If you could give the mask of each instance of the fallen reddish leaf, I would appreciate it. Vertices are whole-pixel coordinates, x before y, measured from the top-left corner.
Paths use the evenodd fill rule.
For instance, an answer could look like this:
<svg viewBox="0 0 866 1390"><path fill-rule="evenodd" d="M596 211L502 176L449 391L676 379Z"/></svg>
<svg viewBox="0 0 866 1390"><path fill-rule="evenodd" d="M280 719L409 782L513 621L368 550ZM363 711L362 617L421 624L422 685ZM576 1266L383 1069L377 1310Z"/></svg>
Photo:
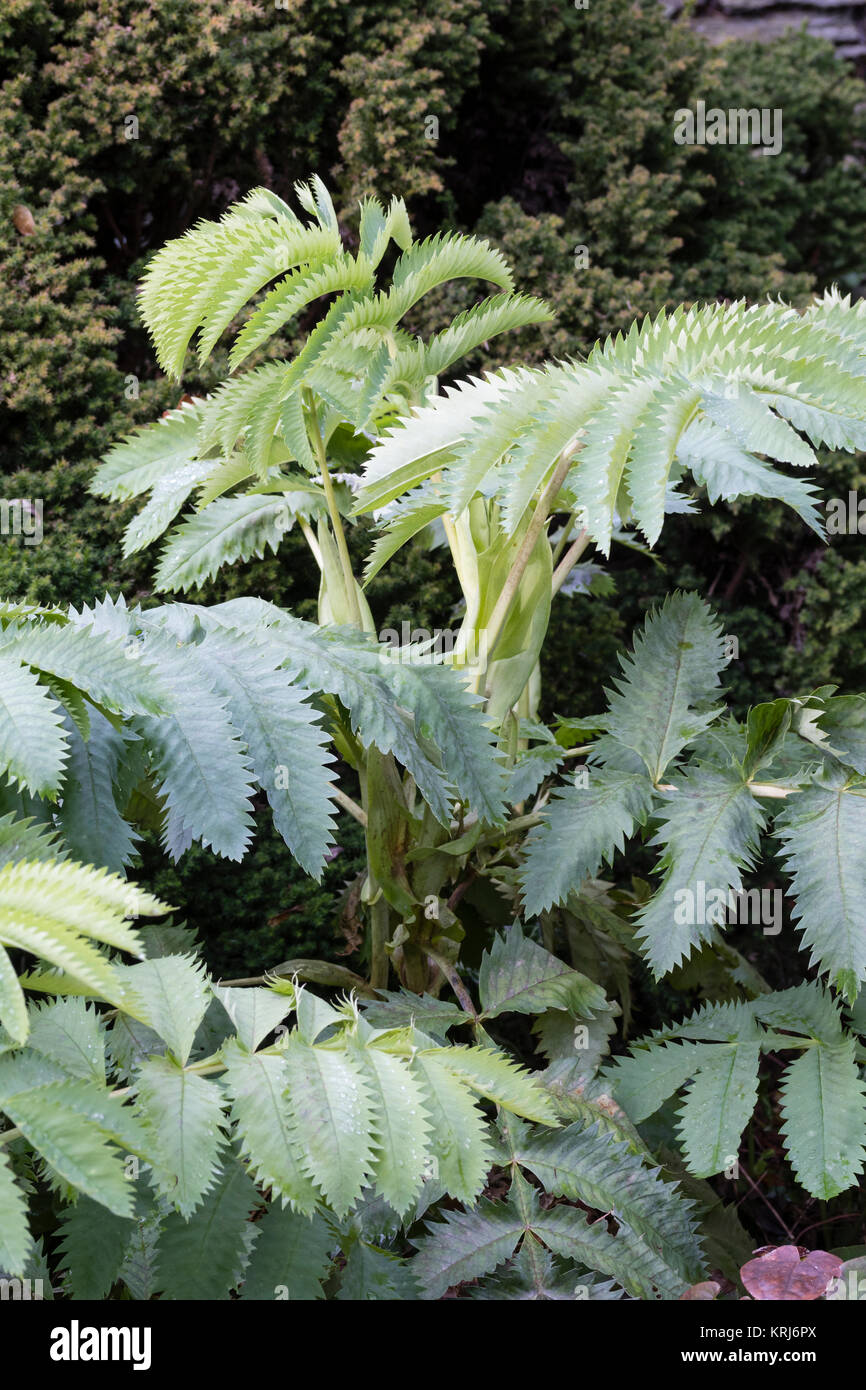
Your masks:
<svg viewBox="0 0 866 1390"><path fill-rule="evenodd" d="M809 1252L803 1259L797 1246L787 1245L774 1248L745 1264L741 1270L742 1283L755 1300L808 1301L817 1299L823 1295L830 1280L838 1275L842 1262L839 1258L821 1250Z"/></svg>
<svg viewBox="0 0 866 1390"><path fill-rule="evenodd" d="M680 1297L680 1301L694 1300L699 1301L713 1301L720 1291L720 1285L713 1281L704 1281L689 1287Z"/></svg>

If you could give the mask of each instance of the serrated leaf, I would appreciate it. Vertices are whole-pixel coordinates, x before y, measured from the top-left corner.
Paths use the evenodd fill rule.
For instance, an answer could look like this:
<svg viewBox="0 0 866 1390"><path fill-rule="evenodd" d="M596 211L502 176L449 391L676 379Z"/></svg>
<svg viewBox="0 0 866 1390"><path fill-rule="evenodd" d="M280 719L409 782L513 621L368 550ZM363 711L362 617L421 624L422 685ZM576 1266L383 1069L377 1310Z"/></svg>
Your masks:
<svg viewBox="0 0 866 1390"><path fill-rule="evenodd" d="M444 1210L442 1214L444 1220L427 1226L428 1234L417 1242L418 1253L413 1262L413 1271L427 1299L439 1299L451 1287L489 1273L510 1257L518 1240L525 1230L521 1214L506 1203L482 1199L474 1210L466 1212Z"/></svg>
<svg viewBox="0 0 866 1390"><path fill-rule="evenodd" d="M542 743L531 748L521 755L511 771L506 796L510 805L516 805L535 793L546 777L554 773L563 761L561 746L555 743Z"/></svg>
<svg viewBox="0 0 866 1390"><path fill-rule="evenodd" d="M196 488L210 477L215 467L214 459L192 460L181 468L163 476L154 484L150 498L144 508L129 523L124 533L123 548L124 558L137 554L163 535Z"/></svg>
<svg viewBox="0 0 866 1390"><path fill-rule="evenodd" d="M212 1187L217 1174L218 1157L225 1141L221 1129L224 1122L220 1092L214 1083L180 1067L169 1058L149 1058L142 1063L136 1078L136 1090L143 1118L151 1131L154 1159L153 1180L157 1190L171 1202L183 1217L189 1217Z"/></svg>
<svg viewBox="0 0 866 1390"><path fill-rule="evenodd" d="M386 526L380 533L367 560L364 571L364 582L366 586L392 557L411 539L443 514L446 509L444 503L434 501L423 505L419 505L406 514L390 518Z"/></svg>
<svg viewBox="0 0 866 1390"><path fill-rule="evenodd" d="M56 1173L67 1182L119 1216L130 1216L132 1209L132 1188L124 1174L123 1153L109 1145L110 1123L103 1124L103 1112L107 1107L107 1093L102 1093L106 1103L100 1106L100 1093L95 1087L82 1090L84 1083L59 1080L28 1086L20 1069L6 1057L0 1060L0 1107Z"/></svg>
<svg viewBox="0 0 866 1390"><path fill-rule="evenodd" d="M686 1093L680 1114L679 1135L691 1171L698 1177L710 1177L735 1163L743 1131L751 1117L757 1097L760 1045L743 1040L737 1043L715 1045L700 1067Z"/></svg>
<svg viewBox="0 0 866 1390"><path fill-rule="evenodd" d="M155 1031L139 1020L125 1013L119 1013L108 1030L107 1043L110 1056L115 1067L123 1078L131 1080L142 1063L150 1057L164 1054L167 1046Z"/></svg>
<svg viewBox="0 0 866 1390"><path fill-rule="evenodd" d="M222 1048L226 1066L226 1085L232 1104L231 1113L253 1174L259 1183L281 1197L283 1205L288 1201L294 1209L308 1215L316 1208L318 1193L311 1179L302 1170L299 1142L294 1125L293 1112L287 1093L289 1074L284 1056L251 1054L232 1040Z"/></svg>
<svg viewBox="0 0 866 1390"><path fill-rule="evenodd" d="M0 1147L0 1270L14 1277L22 1277L32 1246L28 1222L27 1203L24 1192L16 1181L7 1153Z"/></svg>
<svg viewBox="0 0 866 1390"><path fill-rule="evenodd" d="M122 501L148 491L165 476L185 467L198 456L197 438L201 422L202 407L199 403L186 403L168 413L152 424L136 430L111 449L95 473L90 485L91 493L115 501Z"/></svg>
<svg viewBox="0 0 866 1390"><path fill-rule="evenodd" d="M359 1197L373 1167L371 1136L372 1111L368 1088L357 1065L343 1052L307 1046L294 1037L284 1053L288 1079L288 1092L303 1169L319 1188L337 1215L344 1215Z"/></svg>
<svg viewBox="0 0 866 1390"><path fill-rule="evenodd" d="M139 1301L150 1301L156 1293L156 1251L163 1217L155 1204L138 1213L128 1242L118 1277L127 1287L133 1299Z"/></svg>
<svg viewBox="0 0 866 1390"><path fill-rule="evenodd" d="M866 696L829 696L821 701L822 710L816 721L818 728L825 738L821 746L862 775L866 775Z"/></svg>
<svg viewBox="0 0 866 1390"><path fill-rule="evenodd" d="M787 422L774 415L767 402L746 386L738 384L736 396L728 398L709 392L703 392L702 403L704 411L713 421L727 430L748 450L766 454L797 466L817 466L817 460L812 450Z"/></svg>
<svg viewBox="0 0 866 1390"><path fill-rule="evenodd" d="M165 1297L177 1300L225 1301L237 1283L244 1267L250 1233L249 1217L259 1198L254 1185L240 1164L230 1161L200 1207L188 1220L172 1212L165 1221L156 1249L157 1268L156 1283Z"/></svg>
<svg viewBox="0 0 866 1390"><path fill-rule="evenodd" d="M122 977L135 1003L134 1012L166 1042L178 1062L183 1066L188 1059L196 1033L209 1004L211 991L201 962L178 956L166 956L144 961L124 970Z"/></svg>
<svg viewBox="0 0 866 1390"><path fill-rule="evenodd" d="M434 1057L420 1053L413 1058L412 1067L422 1087L423 1104L431 1126L430 1147L437 1166L432 1171L448 1193L467 1204L473 1204L484 1184L494 1157L485 1122L469 1091L453 1073Z"/></svg>
<svg viewBox="0 0 866 1390"><path fill-rule="evenodd" d="M56 793L61 779L66 757L66 746L61 717L57 705L32 672L18 661L12 653L0 650L0 763L9 777L34 794L44 796Z"/></svg>
<svg viewBox="0 0 866 1390"><path fill-rule="evenodd" d="M269 609L268 635L279 643L285 665L303 685L336 694L348 708L365 744L375 743L381 752L392 752L412 774L423 796L443 824L450 818L449 781L483 818L498 823L503 817L504 776L496 759L493 735L484 720L477 699L469 694L455 671L431 664L390 659L387 649L348 629L316 629L274 609ZM434 757L441 759L441 769L429 757L424 745L435 745Z"/></svg>
<svg viewBox="0 0 866 1390"><path fill-rule="evenodd" d="M782 1085L783 1130L788 1156L798 1180L812 1196L828 1201L856 1184L866 1162L866 1088L860 1080L853 1039L847 1038L834 1046L821 1045L808 1048L788 1066Z"/></svg>
<svg viewBox="0 0 866 1390"><path fill-rule="evenodd" d="M608 1008L604 990L525 936L517 923L500 936L496 936L491 947L483 956L479 974L479 986L484 1018L489 1019L506 1012L542 1013L551 1008L565 1009L575 1016L590 1014Z"/></svg>
<svg viewBox="0 0 866 1390"><path fill-rule="evenodd" d="M483 1097L525 1118L547 1125L558 1124L555 1108L548 1094L523 1068L502 1053L485 1048L454 1045L449 1047L422 1052L421 1056L434 1058Z"/></svg>
<svg viewBox="0 0 866 1390"><path fill-rule="evenodd" d="M4 634L1 656L9 655L29 665L72 684L86 692L90 700L127 715L138 714L160 715L165 709L165 695L160 675L148 659L130 659L130 648L124 640L83 622L70 623L64 626L45 622Z"/></svg>
<svg viewBox="0 0 866 1390"><path fill-rule="evenodd" d="M593 769L587 786L557 788L539 826L533 829L527 839L521 877L527 914L534 915L564 900L588 877L597 877L603 861L610 863L616 851L622 851L626 839L643 820L650 806L651 786L645 775L604 769Z"/></svg>
<svg viewBox="0 0 866 1390"><path fill-rule="evenodd" d="M591 1223L583 1212L569 1206L556 1206L543 1213L533 1222L533 1230L552 1251L608 1275L634 1297L646 1300L661 1299L678 1299L687 1287L686 1281L667 1265L641 1238L622 1228L617 1236L610 1236L603 1222Z"/></svg>
<svg viewBox="0 0 866 1390"><path fill-rule="evenodd" d="M738 772L697 765L672 783L672 790L665 791L660 826L650 843L664 848L659 867L666 872L662 884L637 917L642 948L657 978L674 968L702 942L712 939L716 927L725 925L731 895L742 890L741 870L753 866L765 817Z"/></svg>
<svg viewBox="0 0 866 1390"><path fill-rule="evenodd" d="M630 1056L617 1058L609 1074L614 1096L634 1123L638 1124L652 1114L690 1078L695 1074L704 1061L710 1062L713 1050L710 1045L691 1042L680 1044L669 1042L644 1050L637 1050Z"/></svg>
<svg viewBox="0 0 866 1390"><path fill-rule="evenodd" d="M308 703L304 692L295 688L286 672L278 669L278 657L238 635L223 631L210 634L199 649L201 662L211 674L215 689L227 698L232 723L243 732L254 774L268 797L276 827L303 869L315 877L320 877L334 827L328 739L315 709Z"/></svg>
<svg viewBox="0 0 866 1390"><path fill-rule="evenodd" d="M291 1000L268 989L252 987L236 988L213 985L212 989L215 996L224 1007L238 1034L239 1039L250 1052L254 1052L264 1038L280 1024L292 1007Z"/></svg>
<svg viewBox="0 0 866 1390"><path fill-rule="evenodd" d="M32 1008L29 1046L64 1068L70 1074L103 1086L105 1082L105 1051L104 1028L100 1015L84 999L72 997Z"/></svg>
<svg viewBox="0 0 866 1390"><path fill-rule="evenodd" d="M213 690L211 678L198 662L194 644L181 649L163 632L149 631L145 643L158 659L171 693L171 709L162 719L140 718L134 724L149 745L161 794L165 797L166 810L163 837L165 847L176 860L196 838L228 858L241 859L249 842L252 824L251 775L246 750L229 717L228 700Z"/></svg>
<svg viewBox="0 0 866 1390"><path fill-rule="evenodd" d="M54 825L29 818L20 819L14 811L0 818L0 869L8 863L24 860L32 862L47 862L66 858L66 853L61 846Z"/></svg>
<svg viewBox="0 0 866 1390"><path fill-rule="evenodd" d="M819 778L788 799L775 822L776 833L782 841L785 867L791 875L795 905L793 913L802 931L804 943L811 951L810 964L830 973L834 985L852 1001L866 975L866 783L837 767L827 767Z"/></svg>
<svg viewBox="0 0 866 1390"><path fill-rule="evenodd" d="M127 925L125 918L141 912L160 914L168 909L156 899L102 870L69 863L7 863L0 871L0 942L35 954L59 968L60 975L51 980L47 976L27 977L28 988L59 988L68 978L68 992L94 993L117 1004L122 1001L123 989L119 970L86 937L138 955L142 953L139 935Z"/></svg>
<svg viewBox="0 0 866 1390"><path fill-rule="evenodd" d="M70 852L77 860L121 873L130 861L136 837L131 827L124 819L116 803L114 787L127 744L122 734L97 710L92 710L90 737L85 741L74 727L67 729L69 755L58 821Z"/></svg>
<svg viewBox="0 0 866 1390"><path fill-rule="evenodd" d="M85 1196L80 1196L75 1204L66 1208L60 1218L59 1229L62 1238L58 1247L62 1257L60 1267L70 1278L72 1300L105 1301L119 1276L129 1242L135 1230L134 1220L110 1213Z"/></svg>
<svg viewBox="0 0 866 1390"><path fill-rule="evenodd" d="M754 1016L766 1024L789 1031L814 1037L822 1042L834 1044L842 1039L842 1026L840 1011L840 1001L820 985L812 982L804 982L799 986L761 996L753 1001L750 1007Z"/></svg>
<svg viewBox="0 0 866 1390"><path fill-rule="evenodd" d="M287 1299L292 1301L324 1299L322 1284L331 1264L330 1253L334 1246L334 1237L320 1215L316 1212L309 1218L273 1203L258 1224L258 1235L249 1266L246 1270L240 1296L244 1300L269 1301Z"/></svg>
<svg viewBox="0 0 866 1390"><path fill-rule="evenodd" d="M706 707L718 688L720 672L726 663L720 625L703 601L694 593L677 593L667 598L662 607L649 615L643 632L635 634L633 655L619 658L624 673L609 694L609 712L605 719L605 729L617 741L640 755L654 783L658 783L670 762L709 725L719 712ZM648 720L646 710L656 711L656 717Z"/></svg>
<svg viewBox="0 0 866 1390"><path fill-rule="evenodd" d="M157 590L173 592L201 587L226 564L264 557L269 549L275 554L290 529L293 517L288 501L281 495L244 494L236 497L221 497L191 516L172 532L161 554L154 581Z"/></svg>
<svg viewBox="0 0 866 1390"><path fill-rule="evenodd" d="M444 1036L450 1027L469 1021L470 1016L456 1005L429 995L415 995L406 990L394 991L381 990L377 993L382 997L362 1002L364 1016L374 1027L385 1029L414 1026L434 1036Z"/></svg>
<svg viewBox="0 0 866 1390"><path fill-rule="evenodd" d="M598 1279L580 1272L581 1267L552 1255L537 1242L526 1241L505 1268L484 1280L469 1291L473 1299L483 1300L534 1301L539 1300L562 1301L617 1301L623 1297L623 1292L611 1281Z"/></svg>
<svg viewBox="0 0 866 1390"><path fill-rule="evenodd" d="M367 1082L372 1108L372 1133L375 1150L375 1188L401 1217L410 1209L420 1190L425 1174L430 1135L428 1114L424 1107L421 1085L403 1059L388 1054L374 1046L355 1049L353 1054Z"/></svg>
<svg viewBox="0 0 866 1390"><path fill-rule="evenodd" d="M819 490L813 485L800 479L788 477L779 470L764 463L747 451L725 430L709 420L701 419L690 424L681 437L677 448L677 460L688 468L697 482L706 486L708 499L713 505L721 499L733 500L741 496L756 496L777 499L789 506L817 534L823 538L825 528L817 505L820 500Z"/></svg>
<svg viewBox="0 0 866 1390"><path fill-rule="evenodd" d="M340 1286L335 1298L340 1301L385 1300L404 1302L417 1299L418 1292L413 1270L414 1262L406 1260L394 1253L377 1248L363 1240L355 1240L352 1244L341 1275Z"/></svg>
<svg viewBox="0 0 866 1390"><path fill-rule="evenodd" d="M624 1143L618 1142L595 1126L587 1129L579 1122L558 1131L534 1134L527 1144L514 1147L517 1160L537 1176L547 1191L605 1212L612 1212L620 1224L626 1224L635 1234L643 1238L682 1278L694 1283L705 1273L696 1219L691 1204L676 1187L662 1181L657 1170L650 1169Z"/></svg>

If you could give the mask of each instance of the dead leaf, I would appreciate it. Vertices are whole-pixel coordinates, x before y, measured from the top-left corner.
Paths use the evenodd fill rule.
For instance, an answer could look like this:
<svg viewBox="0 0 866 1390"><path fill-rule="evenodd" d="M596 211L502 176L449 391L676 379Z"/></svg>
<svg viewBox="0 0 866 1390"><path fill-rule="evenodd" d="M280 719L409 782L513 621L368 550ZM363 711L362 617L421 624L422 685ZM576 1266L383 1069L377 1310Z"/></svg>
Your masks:
<svg viewBox="0 0 866 1390"><path fill-rule="evenodd" d="M720 1285L713 1281L704 1281L689 1287L680 1297L680 1301L714 1301L720 1291Z"/></svg>
<svg viewBox="0 0 866 1390"><path fill-rule="evenodd" d="M801 1249L791 1244L769 1249L758 1257L746 1263L741 1270L742 1283L755 1300L812 1301L823 1295L831 1279L837 1277L843 1263L839 1258L821 1250L809 1252L801 1259Z"/></svg>
<svg viewBox="0 0 866 1390"><path fill-rule="evenodd" d="M168 417L185 404L194 404L193 398L189 394L183 393L176 406L162 412L162 418Z"/></svg>
<svg viewBox="0 0 866 1390"><path fill-rule="evenodd" d="M26 206L22 205L16 205L13 210L12 216L13 224L21 236L30 236L35 234L36 230L36 225L32 214Z"/></svg>
<svg viewBox="0 0 866 1390"><path fill-rule="evenodd" d="M367 874L361 873L352 881L346 885L343 901L338 920L338 930L347 943L344 948L335 953L339 956L346 956L359 950L363 943L363 923L358 912L362 890Z"/></svg>
<svg viewBox="0 0 866 1390"><path fill-rule="evenodd" d="M279 925L293 915L296 915L304 911L302 905L295 905L266 919L266 925L270 927Z"/></svg>

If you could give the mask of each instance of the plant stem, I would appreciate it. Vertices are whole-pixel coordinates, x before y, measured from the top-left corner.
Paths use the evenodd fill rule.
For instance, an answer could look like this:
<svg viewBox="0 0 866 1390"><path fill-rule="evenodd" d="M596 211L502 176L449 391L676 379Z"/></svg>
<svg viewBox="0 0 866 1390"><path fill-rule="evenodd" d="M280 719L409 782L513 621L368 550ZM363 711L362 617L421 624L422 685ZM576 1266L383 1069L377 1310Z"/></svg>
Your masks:
<svg viewBox="0 0 866 1390"><path fill-rule="evenodd" d="M791 788L780 786L774 784L756 783L748 783L748 788L752 795L757 797L762 796L774 798L784 798L799 790L799 788Z"/></svg>
<svg viewBox="0 0 866 1390"><path fill-rule="evenodd" d="M588 544L589 538L587 530L582 530L577 537L555 570L552 579L552 594L556 595L568 574L574 566Z"/></svg>
<svg viewBox="0 0 866 1390"><path fill-rule="evenodd" d="M799 791L799 787L786 787L773 784L746 782L746 789L755 797L764 797L782 799ZM673 784L657 783L657 789L661 791L675 791L679 789Z"/></svg>
<svg viewBox="0 0 866 1390"><path fill-rule="evenodd" d="M509 836L514 833L532 828L541 822L541 816L539 810L517 816L506 822L504 826L494 828L484 834L478 844L489 844L494 842L503 834Z"/></svg>
<svg viewBox="0 0 866 1390"><path fill-rule="evenodd" d="M373 990L380 990L387 988L389 973L389 960L386 947L390 937L390 924L388 902L381 893L379 899L372 904L370 912L371 940L371 960L370 985Z"/></svg>
<svg viewBox="0 0 866 1390"><path fill-rule="evenodd" d="M311 392L305 389L310 418L309 432L313 448L321 469L322 482L326 497L326 501L338 551L348 601L355 625L362 628L361 614L357 596L355 578L352 568L345 534L327 462L327 455L316 415L314 399Z"/></svg>
<svg viewBox="0 0 866 1390"><path fill-rule="evenodd" d="M301 958L281 964L266 974L253 977L246 977L219 981L221 987L242 987L269 986L273 978L290 979L297 975L298 980L306 981L326 987L346 986L365 996L370 996L373 992L365 979L346 967L336 966L330 962ZM333 978L334 970L339 971L339 978ZM330 979L324 977L331 975Z"/></svg>
<svg viewBox="0 0 866 1390"><path fill-rule="evenodd" d="M368 818L366 812L353 800L339 788L335 787L332 792L334 799L366 829Z"/></svg>
<svg viewBox="0 0 866 1390"><path fill-rule="evenodd" d="M752 1178L742 1163L739 1166L739 1171L746 1179L752 1189L756 1194L765 1204L774 1216L781 1228L786 1232L792 1243L796 1243L793 1234L785 1222L776 1208L759 1186Z"/></svg>
<svg viewBox="0 0 866 1390"><path fill-rule="evenodd" d="M454 520L449 512L444 512L441 518L453 559L458 579L463 587L463 579L460 544Z"/></svg>
<svg viewBox="0 0 866 1390"><path fill-rule="evenodd" d="M553 566L555 568L566 546L570 534L577 516L577 509L570 512L563 527L562 533L557 543L553 553Z"/></svg>
<svg viewBox="0 0 866 1390"><path fill-rule="evenodd" d="M369 823L365 828L365 852L368 884L373 897L378 889L378 896L369 906L370 953L370 989L381 990L387 988L390 969L390 962L386 947L390 939L390 915L388 903L377 883L371 859ZM368 764L366 755L359 771L361 797L365 818L369 822Z"/></svg>
<svg viewBox="0 0 866 1390"><path fill-rule="evenodd" d="M509 835L519 830L528 829L540 823L541 817L540 812L531 812L514 818L506 823L503 828Z"/></svg>
<svg viewBox="0 0 866 1390"><path fill-rule="evenodd" d="M308 522L303 518L299 516L298 521L301 530L304 536L321 572L323 566L322 555L317 539Z"/></svg>
<svg viewBox="0 0 866 1390"><path fill-rule="evenodd" d="M425 948L427 957L435 963L449 983L463 1010L474 1019L478 1016L472 1000L455 967L444 957L429 946Z"/></svg>
<svg viewBox="0 0 866 1390"><path fill-rule="evenodd" d="M409 991L419 995L425 993L428 983L428 972L426 947L410 940L405 943L403 950L403 958L406 986Z"/></svg>
<svg viewBox="0 0 866 1390"><path fill-rule="evenodd" d="M225 1071L225 1063L221 1062L214 1063L207 1061L202 1063L188 1065L182 1069L187 1072L193 1072L200 1076ZM24 1136L20 1128L10 1128L0 1132L0 1148ZM112 1098L122 1097L130 1093L132 1087L128 1086L114 1090L109 1093Z"/></svg>

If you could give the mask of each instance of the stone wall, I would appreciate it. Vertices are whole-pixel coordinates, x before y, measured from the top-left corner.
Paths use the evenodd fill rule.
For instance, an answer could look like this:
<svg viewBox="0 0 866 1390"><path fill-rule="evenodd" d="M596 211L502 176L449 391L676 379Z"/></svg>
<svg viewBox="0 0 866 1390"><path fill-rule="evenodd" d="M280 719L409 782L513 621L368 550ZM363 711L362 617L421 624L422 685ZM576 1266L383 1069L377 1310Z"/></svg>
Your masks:
<svg viewBox="0 0 866 1390"><path fill-rule="evenodd" d="M798 0L794 3L782 3L778 0L697 0L694 9L694 27L712 42L721 42L732 38L770 39L790 28L800 28L804 23L810 33L831 40L840 55L850 59L862 70L866 61L866 0L841 3L837 0ZM669 14L679 13L683 7L683 0L661 0Z"/></svg>

